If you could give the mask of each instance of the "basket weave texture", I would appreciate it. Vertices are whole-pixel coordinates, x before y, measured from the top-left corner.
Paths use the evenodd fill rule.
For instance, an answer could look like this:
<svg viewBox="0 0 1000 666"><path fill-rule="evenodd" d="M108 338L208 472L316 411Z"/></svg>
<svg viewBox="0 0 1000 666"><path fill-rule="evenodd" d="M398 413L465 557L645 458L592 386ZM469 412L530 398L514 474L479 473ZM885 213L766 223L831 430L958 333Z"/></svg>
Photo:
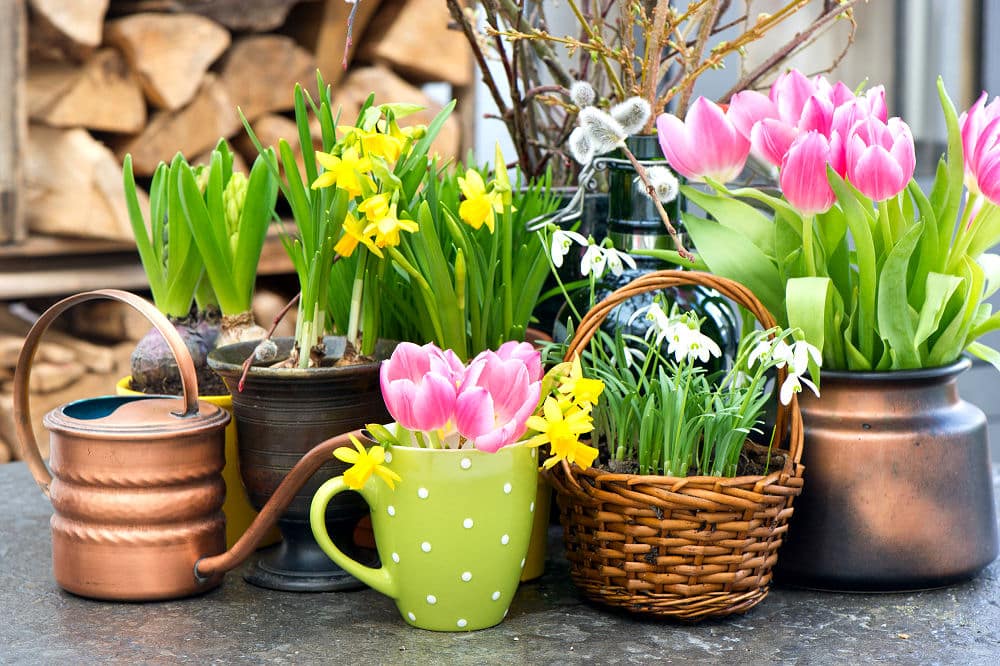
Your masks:
<svg viewBox="0 0 1000 666"><path fill-rule="evenodd" d="M763 600L768 592L776 557L793 511L792 500L801 493L803 425L796 398L787 406L779 404L775 427L782 435L772 450L771 463L781 467L766 475L729 478L697 476L683 478L615 473L592 468L584 470L564 460L546 473L556 492L567 557L573 581L588 599L642 615L691 621L745 612ZM584 349L606 316L620 303L640 293L696 283L714 289L750 310L766 330L776 325L773 317L751 292L742 285L711 274L689 271L660 271L644 275L609 295L584 316L565 355L567 360ZM781 370L776 387L785 378Z"/></svg>

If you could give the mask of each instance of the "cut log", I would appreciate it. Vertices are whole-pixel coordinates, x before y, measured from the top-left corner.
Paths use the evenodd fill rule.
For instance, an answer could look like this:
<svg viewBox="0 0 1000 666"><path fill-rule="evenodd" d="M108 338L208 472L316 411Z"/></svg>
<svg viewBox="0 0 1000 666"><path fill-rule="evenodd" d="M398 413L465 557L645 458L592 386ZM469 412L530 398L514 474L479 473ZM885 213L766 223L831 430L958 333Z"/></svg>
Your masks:
<svg viewBox="0 0 1000 666"><path fill-rule="evenodd" d="M38 345L35 358L36 361L58 364L72 363L77 361L77 354L72 348L46 340ZM12 368L16 366L19 354L24 341L23 337L0 333L0 368Z"/></svg>
<svg viewBox="0 0 1000 666"><path fill-rule="evenodd" d="M73 350L77 355L77 359L85 365L91 373L112 374L121 369L117 365L117 358L113 349L85 341L58 330L49 329L45 335L45 340L55 343ZM4 307L0 307L0 333L24 338L30 329L31 324ZM124 367L128 367L127 354Z"/></svg>
<svg viewBox="0 0 1000 666"><path fill-rule="evenodd" d="M83 364L74 362L70 363L58 364L43 362L36 362L32 365L29 389L31 393L47 394L67 388L81 378L87 372Z"/></svg>
<svg viewBox="0 0 1000 666"><path fill-rule="evenodd" d="M121 53L115 49L102 49L90 57L82 67L61 63L41 64L30 68L27 83L28 108L31 119L55 127L85 127L90 129L120 133L134 133L140 131L146 122L146 107L139 81L130 69Z"/></svg>
<svg viewBox="0 0 1000 666"><path fill-rule="evenodd" d="M157 111L141 133L116 146L120 160L127 153L132 153L135 175L151 175L161 160L167 162L179 151L189 158L210 150L218 141L220 137L229 137L240 128L240 123L233 103L223 86L219 85L215 76L210 73L205 76L200 90L189 105L177 111Z"/></svg>
<svg viewBox="0 0 1000 666"><path fill-rule="evenodd" d="M416 81L443 81L460 86L469 84L473 74L471 50L458 33L447 30L451 18L446 4L440 0L383 0L378 12L365 34L364 40L355 40L359 47L358 59L370 62L382 63Z"/></svg>
<svg viewBox="0 0 1000 666"><path fill-rule="evenodd" d="M276 317L287 304L290 299L268 290L260 290L254 296L252 308L254 317L258 324L269 331ZM293 306L285 315L275 329L271 337L290 337L295 335L295 328L296 310Z"/></svg>
<svg viewBox="0 0 1000 666"><path fill-rule="evenodd" d="M429 123L442 107L429 98L423 91L404 80L398 75L382 66L353 68L343 82L339 90L335 91L334 104L340 105L343 110L341 118L343 123L348 124L353 123L361 106L369 94L375 92L375 103L398 102L414 103L423 106L424 110L401 119L400 124L404 126ZM453 114L445 123L431 147L431 154L436 153L445 158L456 157L460 143L460 130L457 117Z"/></svg>
<svg viewBox="0 0 1000 666"><path fill-rule="evenodd" d="M207 69L230 45L230 36L227 30L209 19L193 14L172 15L143 13L108 22L105 34L106 42L120 47L134 70L138 73L144 92L152 104L163 109L176 110L189 103L197 92Z"/></svg>
<svg viewBox="0 0 1000 666"><path fill-rule="evenodd" d="M129 221L122 187L121 164L112 152L83 129L57 129L33 124L29 129L26 165L27 204L26 212L29 229L44 234L78 236L127 241L134 241ZM143 192L140 196L140 205L148 210L148 200Z"/></svg>
<svg viewBox="0 0 1000 666"><path fill-rule="evenodd" d="M13 395L9 387L0 391L0 449L6 449L9 460L18 458L18 450L16 432L13 414ZM4 451L0 451L0 458L4 455Z"/></svg>
<svg viewBox="0 0 1000 666"><path fill-rule="evenodd" d="M314 54L317 68L322 72L325 82L335 87L345 75L343 63L345 52L348 18L355 5L341 0L322 0L318 2L303 3L295 7L286 24L286 30L295 37L297 41ZM353 45L347 52L347 65L352 62L362 42L361 38L380 5L381 0L364 0L357 5L352 37Z"/></svg>
<svg viewBox="0 0 1000 666"><path fill-rule="evenodd" d="M128 341L136 342L146 335L151 326L148 320L132 307L116 301L90 301L76 306L68 312L69 330L72 334L91 339L98 339L105 342L118 343Z"/></svg>
<svg viewBox="0 0 1000 666"><path fill-rule="evenodd" d="M274 30L284 23L291 7L303 0L116 0L111 11L117 15L139 12L186 12L195 13L209 18L235 31L249 31L258 32Z"/></svg>
<svg viewBox="0 0 1000 666"><path fill-rule="evenodd" d="M91 53L101 42L103 23L108 7L108 0L30 0L31 15L30 32L31 37L30 44L33 53L41 57L58 59L69 58L81 60Z"/></svg>
<svg viewBox="0 0 1000 666"><path fill-rule="evenodd" d="M315 96L316 92L315 61L309 53L297 45L292 38L279 35L250 36L236 41L228 53L220 75L221 80L233 101L251 122L265 113L292 109L294 105L293 91L295 83L300 83Z"/></svg>

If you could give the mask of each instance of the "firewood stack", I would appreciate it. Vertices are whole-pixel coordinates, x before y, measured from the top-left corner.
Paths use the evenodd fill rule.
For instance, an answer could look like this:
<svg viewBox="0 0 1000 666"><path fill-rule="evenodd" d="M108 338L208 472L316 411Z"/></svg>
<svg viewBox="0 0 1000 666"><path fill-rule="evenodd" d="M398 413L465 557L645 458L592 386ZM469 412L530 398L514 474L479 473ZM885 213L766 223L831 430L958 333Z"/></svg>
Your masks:
<svg viewBox="0 0 1000 666"><path fill-rule="evenodd" d="M239 106L265 144L284 138L297 148L298 139L291 113L293 85L298 81L315 93L316 67L333 86L335 102L343 106L342 120L353 122L359 105L374 90L377 101L414 102L427 108L410 122L428 122L441 107L420 89L428 82L447 82L457 97L472 80L471 60L464 39L447 29L448 11L441 0L361 0L356 16L349 69L342 69L348 15L354 5L336 0L29 0L29 59L27 97L30 122L26 165L28 226L32 232L132 241L121 185L121 159L132 153L136 177L150 176L160 161L169 161L178 150L194 163L210 151L220 136L228 137L248 164L257 156L235 112ZM453 116L438 138L435 150L444 157L458 155L461 141L458 117Z"/></svg>
<svg viewBox="0 0 1000 666"><path fill-rule="evenodd" d="M43 416L54 408L79 399L114 394L116 383L130 373L130 358L137 342L150 330L150 324L136 310L115 301L92 301L72 307L57 322L58 330L48 330L40 343L31 368L30 383L30 405L36 438L44 456L48 454L48 436L42 424ZM18 458L13 413L13 379L18 357L35 311L41 311L48 302L32 309L0 303L0 464ZM288 301L288 296L266 289L258 289L253 302L254 318L269 325ZM275 332L276 337L294 335L294 309L280 323Z"/></svg>

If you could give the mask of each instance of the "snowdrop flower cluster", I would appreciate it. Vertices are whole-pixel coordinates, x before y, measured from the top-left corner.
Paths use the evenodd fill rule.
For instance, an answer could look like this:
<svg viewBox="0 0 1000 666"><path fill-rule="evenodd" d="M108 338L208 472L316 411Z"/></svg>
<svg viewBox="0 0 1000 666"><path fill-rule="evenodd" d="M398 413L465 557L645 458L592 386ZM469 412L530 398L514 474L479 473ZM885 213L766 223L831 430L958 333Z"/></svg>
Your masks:
<svg viewBox="0 0 1000 666"><path fill-rule="evenodd" d="M722 354L720 347L713 339L701 332L697 319L689 313L667 315L660 304L655 301L649 305L639 309L630 317L629 324L641 317L650 323L646 333L646 338L655 337L654 344L658 346L667 341L667 352L678 363L688 359L706 363L712 358L719 358Z"/></svg>
<svg viewBox="0 0 1000 666"><path fill-rule="evenodd" d="M789 344L782 339L765 340L759 342L751 351L746 362L751 367L757 362L770 364L777 368L788 368L786 378L780 389L779 398L783 404L788 404L794 394L801 392L803 385L808 387L818 398L819 390L815 384L804 376L809 370L810 360L818 367L822 367L822 355L819 349L802 339Z"/></svg>
<svg viewBox="0 0 1000 666"><path fill-rule="evenodd" d="M553 265L558 268L563 265L565 257L575 244L586 248L581 260L580 271L585 276L592 276L596 279L600 279L609 268L616 277L622 275L625 265L635 270L636 266L635 260L628 254L615 249L607 238L602 244L595 243L592 238L586 238L574 231L553 228L550 246L550 255Z"/></svg>

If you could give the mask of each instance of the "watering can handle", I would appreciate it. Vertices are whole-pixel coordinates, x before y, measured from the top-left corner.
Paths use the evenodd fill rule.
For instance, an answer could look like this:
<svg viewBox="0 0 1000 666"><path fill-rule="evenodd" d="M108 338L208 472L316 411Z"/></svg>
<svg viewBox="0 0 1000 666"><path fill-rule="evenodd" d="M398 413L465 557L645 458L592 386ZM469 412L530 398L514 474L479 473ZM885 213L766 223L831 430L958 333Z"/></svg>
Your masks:
<svg viewBox="0 0 1000 666"><path fill-rule="evenodd" d="M176 329L165 316L150 303L137 295L120 290L106 289L80 293L61 300L43 313L28 332L18 358L14 379L13 392L14 417L21 458L25 461L42 491L48 496L52 476L41 456L33 430L29 404L29 388L30 370L40 339L52 321L70 307L89 300L108 299L125 303L139 312L163 335L178 364L183 387L184 413L178 416L194 415L198 413L197 375L189 351Z"/></svg>

